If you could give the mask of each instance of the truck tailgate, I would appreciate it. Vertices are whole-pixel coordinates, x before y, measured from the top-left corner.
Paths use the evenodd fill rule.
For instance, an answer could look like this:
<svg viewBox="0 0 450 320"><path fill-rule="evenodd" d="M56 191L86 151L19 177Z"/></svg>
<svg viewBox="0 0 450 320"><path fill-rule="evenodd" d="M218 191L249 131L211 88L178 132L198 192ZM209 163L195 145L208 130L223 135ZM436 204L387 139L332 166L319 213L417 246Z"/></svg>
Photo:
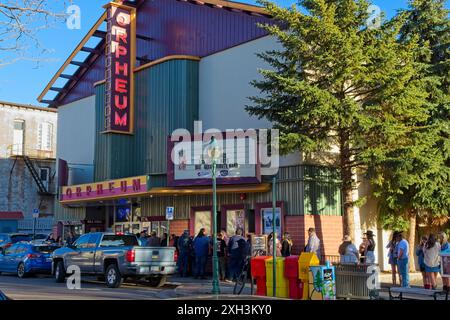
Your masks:
<svg viewBox="0 0 450 320"><path fill-rule="evenodd" d="M175 264L175 247L134 247L135 253L135 263L151 263L152 265L165 264Z"/></svg>

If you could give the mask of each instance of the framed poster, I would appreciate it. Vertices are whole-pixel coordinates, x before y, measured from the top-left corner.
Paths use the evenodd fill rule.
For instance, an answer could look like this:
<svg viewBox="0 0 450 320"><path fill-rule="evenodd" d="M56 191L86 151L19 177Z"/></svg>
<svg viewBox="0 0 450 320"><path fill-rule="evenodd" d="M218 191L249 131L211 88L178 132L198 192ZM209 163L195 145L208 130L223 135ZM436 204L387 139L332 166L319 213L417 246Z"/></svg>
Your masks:
<svg viewBox="0 0 450 320"><path fill-rule="evenodd" d="M441 253L441 276L443 277L450 278L450 252L443 252L445 253Z"/></svg>
<svg viewBox="0 0 450 320"><path fill-rule="evenodd" d="M267 250L268 252L267 245L267 235L256 235L252 234L251 237L252 245L251 250L252 248L252 256L255 256L255 253L258 251L262 251L262 255L267 255Z"/></svg>
<svg viewBox="0 0 450 320"><path fill-rule="evenodd" d="M243 209L240 209L236 210L228 210L226 211L227 223L226 229L228 233L229 234L234 235L237 229L239 228L243 230L245 234L246 232L245 217L245 210Z"/></svg>
<svg viewBox="0 0 450 320"><path fill-rule="evenodd" d="M263 208L262 207L261 212L263 227L263 233L268 235L269 234L273 232L273 223L275 223L275 229L277 234L277 238L281 240L282 236L281 229L281 208L277 207L275 211L275 221L273 221L273 209L271 208Z"/></svg>

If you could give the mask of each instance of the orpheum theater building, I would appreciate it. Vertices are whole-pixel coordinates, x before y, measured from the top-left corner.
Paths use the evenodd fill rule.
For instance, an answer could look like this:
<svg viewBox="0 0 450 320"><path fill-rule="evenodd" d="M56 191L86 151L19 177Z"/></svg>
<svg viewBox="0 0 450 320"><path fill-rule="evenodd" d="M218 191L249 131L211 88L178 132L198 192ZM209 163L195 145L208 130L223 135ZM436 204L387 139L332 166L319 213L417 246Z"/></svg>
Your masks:
<svg viewBox="0 0 450 320"><path fill-rule="evenodd" d="M170 227L170 232L179 235L187 228L193 236L204 226L211 233L212 221L211 161L192 152L194 143L182 146L172 135L178 129L192 140L201 132L214 128L223 133L230 129L266 129L272 126L267 120L251 117L245 110L245 106L251 104L248 97L260 94L249 82L261 77L257 69L268 67L255 55L280 46L257 24L274 22L261 8L229 1L213 0L153 0L106 3L104 13L45 88L38 100L58 109L58 135L57 156L59 160L58 177L60 191L56 212L56 230L60 234L70 230L81 232L108 230L119 232L137 232L143 229L156 230L160 235ZM315 227L323 245L322 252L326 255L335 255L342 238L342 204L337 170L323 166L317 161L303 159L302 152L280 157L276 183L276 222L279 233L287 231L293 236L295 254L304 248L308 227ZM243 138L244 144L234 149L234 158L224 149L218 163L217 175L218 225L232 235L239 226L247 233L263 234L271 232L272 216L272 175L265 175L260 162L243 164L235 160L245 158L250 148L248 138ZM166 207L173 207L174 220L166 221ZM227 147L234 140L223 135ZM361 221L362 230L368 227Z"/></svg>

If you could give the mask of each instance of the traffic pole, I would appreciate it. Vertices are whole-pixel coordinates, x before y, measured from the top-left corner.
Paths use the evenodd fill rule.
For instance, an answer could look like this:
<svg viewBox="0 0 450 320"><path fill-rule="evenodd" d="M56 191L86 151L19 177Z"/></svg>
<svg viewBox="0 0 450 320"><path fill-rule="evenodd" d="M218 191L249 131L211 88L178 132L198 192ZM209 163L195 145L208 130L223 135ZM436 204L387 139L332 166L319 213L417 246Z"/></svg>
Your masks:
<svg viewBox="0 0 450 320"><path fill-rule="evenodd" d="M272 251L273 257L273 297L276 297L276 219L275 215L276 205L276 189L275 191L276 183L276 178L274 175L272 183L272 214L273 234L273 240L272 238L273 244L273 253Z"/></svg>

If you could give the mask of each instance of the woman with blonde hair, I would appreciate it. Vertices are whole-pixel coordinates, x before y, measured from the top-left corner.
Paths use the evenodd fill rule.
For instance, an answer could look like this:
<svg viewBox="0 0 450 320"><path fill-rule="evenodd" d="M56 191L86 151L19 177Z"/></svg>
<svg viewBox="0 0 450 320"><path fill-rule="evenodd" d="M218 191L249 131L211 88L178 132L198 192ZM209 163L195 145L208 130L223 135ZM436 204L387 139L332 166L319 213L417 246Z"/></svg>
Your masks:
<svg viewBox="0 0 450 320"><path fill-rule="evenodd" d="M426 289L431 289L435 290L437 286L436 281L437 275L440 270L440 257L439 255L441 251L441 247L434 234L430 234L427 242L423 249L424 253L424 258L426 277L427 282L425 286Z"/></svg>

